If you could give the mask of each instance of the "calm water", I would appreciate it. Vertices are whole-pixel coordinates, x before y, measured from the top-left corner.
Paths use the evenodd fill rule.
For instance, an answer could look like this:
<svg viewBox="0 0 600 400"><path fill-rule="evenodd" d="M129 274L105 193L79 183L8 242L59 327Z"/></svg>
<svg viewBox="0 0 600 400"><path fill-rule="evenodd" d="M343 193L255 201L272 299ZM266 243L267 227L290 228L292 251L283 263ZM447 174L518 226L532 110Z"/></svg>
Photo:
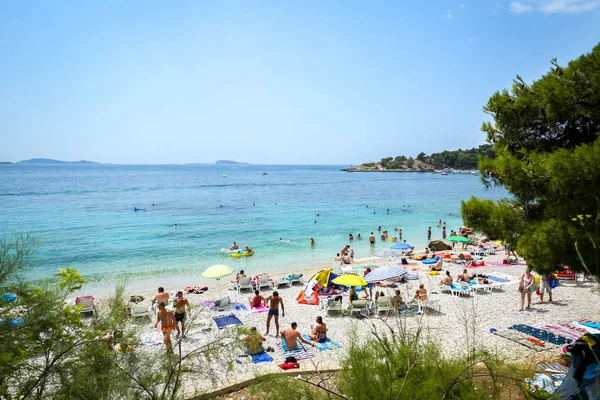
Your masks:
<svg viewBox="0 0 600 400"><path fill-rule="evenodd" d="M439 218L447 222L449 231L460 227L462 223L459 215L460 201L473 195L494 199L506 196L502 189L485 189L476 175L436 175L425 173L345 173L336 166L225 166L203 165L174 166L31 166L0 165L0 234L31 232L39 242L40 248L27 272L29 278L43 278L53 275L59 267L77 268L89 280L98 284L119 278L146 279L161 275L198 276L205 267L221 262L252 272L281 270L329 263L347 242L348 233L361 234L364 240L351 242L357 258L369 256L368 234L380 225L392 233L394 226L401 228L407 242L420 248L425 247L427 227L432 225L433 237L441 237L441 230L436 227ZM229 247L234 240L241 245L250 245L256 252L253 257L234 259L220 252L220 248ZM311 236L318 243L315 248L308 247ZM133 212L135 206L145 207L146 211ZM392 245L378 241L377 248ZM291 242L279 242L280 236Z"/></svg>

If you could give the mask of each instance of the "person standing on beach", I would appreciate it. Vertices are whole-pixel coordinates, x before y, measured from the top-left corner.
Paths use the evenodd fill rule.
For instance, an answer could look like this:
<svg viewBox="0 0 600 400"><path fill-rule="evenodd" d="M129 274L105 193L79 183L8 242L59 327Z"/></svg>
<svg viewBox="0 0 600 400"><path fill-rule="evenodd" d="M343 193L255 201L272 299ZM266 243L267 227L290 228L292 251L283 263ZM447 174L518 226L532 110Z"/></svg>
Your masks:
<svg viewBox="0 0 600 400"><path fill-rule="evenodd" d="M266 325L267 327L265 335L268 335L269 333L271 319L274 317L275 324L276 330L276 336L279 336L279 305L281 305L282 313L282 317L285 317L285 313L283 301L281 297L279 296L277 291L274 291L273 294L266 299L266 303L269 305L269 309L268 314Z"/></svg>
<svg viewBox="0 0 600 400"><path fill-rule="evenodd" d="M542 274L540 278L540 285L539 290L540 304L543 304L544 296L545 293L548 293L549 298L548 303L553 303L552 296L552 282L557 278L552 274Z"/></svg>
<svg viewBox="0 0 600 400"><path fill-rule="evenodd" d="M171 334L172 330L176 328L176 322L174 317L173 312L167 309L164 302L159 302L159 309L156 323L154 324L154 328L157 328L159 321L161 324L161 330L164 336L164 342L168 353L172 352Z"/></svg>
<svg viewBox="0 0 600 400"><path fill-rule="evenodd" d="M151 304L154 311L156 312L160 303L164 303L167 304L169 300L169 294L164 292L164 288L159 286L158 291L158 292L154 298L152 299Z"/></svg>
<svg viewBox="0 0 600 400"><path fill-rule="evenodd" d="M446 239L446 227L443 227L442 234L442 239Z"/></svg>
<svg viewBox="0 0 600 400"><path fill-rule="evenodd" d="M354 259L354 249L351 249L350 252L350 257L353 263Z"/></svg>
<svg viewBox="0 0 600 400"><path fill-rule="evenodd" d="M371 247L374 247L375 245L375 240L376 240L373 232L371 232L369 239Z"/></svg>
<svg viewBox="0 0 600 400"><path fill-rule="evenodd" d="M536 290L535 279L531 273L530 269L526 269L525 274L521 277L518 290L521 295L521 307L519 311L524 311L524 306L525 298L527 295L527 309L529 309L531 305L531 301L532 293Z"/></svg>
<svg viewBox="0 0 600 400"><path fill-rule="evenodd" d="M427 235L427 239L430 240L431 240L431 233L432 235L431 227L428 227Z"/></svg>
<svg viewBox="0 0 600 400"><path fill-rule="evenodd" d="M191 308L188 300L183 297L183 292L179 291L174 301L174 310L175 308L174 317L176 322L177 338L181 333L182 338L186 338L185 334L185 330L184 321L186 318L186 306L187 308L187 316L189 316ZM181 330L179 330L178 323L181 322Z"/></svg>

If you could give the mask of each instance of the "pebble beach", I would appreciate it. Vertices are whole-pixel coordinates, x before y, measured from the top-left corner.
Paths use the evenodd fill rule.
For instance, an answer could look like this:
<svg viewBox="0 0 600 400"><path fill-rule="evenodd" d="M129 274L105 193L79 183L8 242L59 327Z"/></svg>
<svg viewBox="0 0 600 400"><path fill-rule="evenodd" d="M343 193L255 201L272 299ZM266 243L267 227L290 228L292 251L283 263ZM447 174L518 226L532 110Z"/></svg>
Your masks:
<svg viewBox="0 0 600 400"><path fill-rule="evenodd" d="M281 330L289 328L292 322L296 322L300 333L309 333L317 316L323 316L329 337L342 347L331 350L312 350L315 356L300 362L302 370L312 370L317 366L322 369L337 368L354 334L360 340L368 339L372 334L372 329L389 333L389 326L398 333L402 327L413 334L420 330L423 335L438 343L446 356L452 357L477 347L496 352L507 360L525 363L537 363L558 356L563 349L550 345L544 351L537 351L491 333L490 329L503 330L515 324L561 324L583 318L600 321L600 305L597 288L591 283L564 281L553 292L553 303L539 304L539 296L533 293L531 309L520 311L520 295L517 290L519 279L525 270L524 264L514 265L501 264L505 254L485 256L485 266L469 269L469 273L502 276L510 280L499 290L477 292L470 296L454 296L449 293L430 294L430 299L437 299L438 310L427 309L421 314L411 311L401 314L383 314L366 318L339 314L325 315L322 302L318 305L297 304L296 298L304 285L283 286L277 289L285 304L285 317L280 317ZM265 334L267 313L235 312L236 304L248 304L249 290L239 292L227 288L233 276L221 279L221 296L215 285L209 286L209 290L202 294L185 294L193 306L194 321L190 325L187 338L181 340L182 352L188 352L219 337L232 328L218 329L212 317L234 314L246 328L255 326L261 334ZM277 349L280 339L276 337L273 321L270 332L263 347L271 346L276 351L268 354L274 358L272 362L254 364L248 357L240 357L231 371L220 374L220 382L194 382L194 388L209 391L233 384L261 374L281 371L278 366L286 357ZM408 272L418 274L418 279L409 281L398 287L404 300L412 299L419 284L423 282L429 293L437 288L444 273L434 276L427 274L427 266L413 260L406 268ZM141 339L146 349L159 355L165 352L160 328L153 328L153 321L146 317L138 318ZM354 262L355 266L373 264L384 266L397 263L398 259L365 259ZM231 304L220 309L210 310L202 306L221 297L229 297ZM149 305L155 293L131 288L130 295L142 295L146 298L141 304ZM462 271L463 266L445 262L444 267L454 278ZM306 281L321 268L290 271L301 272ZM389 296L393 295L393 289L374 287L373 291L382 290ZM167 292L182 290L184 286L170 287L164 285ZM273 291L262 288L261 293L266 298ZM343 307L348 308L348 297L343 298ZM223 366L213 365L217 372ZM157 281L157 287L163 284Z"/></svg>

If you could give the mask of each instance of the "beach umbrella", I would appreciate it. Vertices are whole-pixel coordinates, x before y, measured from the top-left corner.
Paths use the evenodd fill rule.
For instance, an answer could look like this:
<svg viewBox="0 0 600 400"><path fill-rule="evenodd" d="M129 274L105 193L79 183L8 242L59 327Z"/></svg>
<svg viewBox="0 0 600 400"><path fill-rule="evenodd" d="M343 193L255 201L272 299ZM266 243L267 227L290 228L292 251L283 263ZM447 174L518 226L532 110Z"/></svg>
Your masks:
<svg viewBox="0 0 600 400"><path fill-rule="evenodd" d="M218 264L217 265L213 265L207 268L201 275L203 277L209 279L215 279L218 281L223 277L231 275L234 271L234 268L226 265ZM221 297L221 288L218 284L219 290L219 297Z"/></svg>
<svg viewBox="0 0 600 400"><path fill-rule="evenodd" d="M322 285L324 287L328 287L329 283L338 276L333 272L332 268L327 270L322 270L316 273L310 280L311 281L315 281Z"/></svg>
<svg viewBox="0 0 600 400"><path fill-rule="evenodd" d="M366 282L370 283L382 281L389 280L401 277L407 274L406 269L398 266L392 266L382 267L372 271L365 276L364 279Z"/></svg>
<svg viewBox="0 0 600 400"><path fill-rule="evenodd" d="M391 249L396 250L408 250L414 248L414 246L412 246L406 243L399 243L392 246L391 245Z"/></svg>
<svg viewBox="0 0 600 400"><path fill-rule="evenodd" d="M466 243L470 242L470 239L466 237L462 236L451 236L447 237L447 240L453 242L459 242Z"/></svg>
<svg viewBox="0 0 600 400"><path fill-rule="evenodd" d="M390 249L380 249L373 252L372 255L376 257L385 258L389 258L398 257L402 255L401 251L394 250Z"/></svg>
<svg viewBox="0 0 600 400"><path fill-rule="evenodd" d="M354 287L359 286L363 286L367 285L367 282L362 278L356 275L341 275L336 278L331 282L338 285L346 286L350 286Z"/></svg>

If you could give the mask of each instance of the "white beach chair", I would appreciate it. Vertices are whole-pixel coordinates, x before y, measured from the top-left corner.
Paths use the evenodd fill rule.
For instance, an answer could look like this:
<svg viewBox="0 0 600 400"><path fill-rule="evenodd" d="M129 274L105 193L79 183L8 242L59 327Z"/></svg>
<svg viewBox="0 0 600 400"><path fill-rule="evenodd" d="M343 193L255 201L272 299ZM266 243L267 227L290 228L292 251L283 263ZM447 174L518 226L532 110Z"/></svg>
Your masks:
<svg viewBox="0 0 600 400"><path fill-rule="evenodd" d="M471 285L470 286L468 282L461 281L463 282L460 282L460 285L462 289L460 292L460 293L468 296L472 295L474 291Z"/></svg>
<svg viewBox="0 0 600 400"><path fill-rule="evenodd" d="M341 313L343 312L342 303L342 299L340 296L337 300L335 299L328 299L325 305L325 314L329 316L329 312L336 312L336 311Z"/></svg>
<svg viewBox="0 0 600 400"><path fill-rule="evenodd" d="M270 287L271 279L269 276L263 275L264 276L260 276L259 280L255 284L254 288L256 289L254 290L259 290L264 287L268 288Z"/></svg>
<svg viewBox="0 0 600 400"><path fill-rule="evenodd" d="M377 316L378 315L379 316L381 312L385 312L389 313L394 311L393 307L391 305L391 297L387 297L383 296L385 297L379 297L376 301L376 306L375 311Z"/></svg>
<svg viewBox="0 0 600 400"><path fill-rule="evenodd" d="M426 306L432 310L441 313L441 306L439 302L440 301L439 296L439 292L437 288L433 288L430 292L429 296L426 302Z"/></svg>
<svg viewBox="0 0 600 400"><path fill-rule="evenodd" d="M130 316L133 318L144 317L148 317L151 321L153 317L151 310L148 306L141 304L136 304L131 302L127 304L131 311Z"/></svg>
<svg viewBox="0 0 600 400"><path fill-rule="evenodd" d="M291 286L295 283L299 283L303 285L305 284L305 282L303 278L303 274L301 273L294 273L290 282L290 286Z"/></svg>
<svg viewBox="0 0 600 400"><path fill-rule="evenodd" d="M91 312L94 316L96 311L94 301L94 297L92 296L81 296L76 298L75 303L77 305L83 307L79 310L83 313L86 313Z"/></svg>
<svg viewBox="0 0 600 400"><path fill-rule="evenodd" d="M254 288L251 282L251 278L249 277L241 277L235 285L235 289L239 292L244 289L253 290L254 290Z"/></svg>
<svg viewBox="0 0 600 400"><path fill-rule="evenodd" d="M284 277L279 277L275 278L270 281L271 288L276 289L280 287L278 286L284 285L290 287L291 287L291 280L286 276L282 276Z"/></svg>
<svg viewBox="0 0 600 400"><path fill-rule="evenodd" d="M354 302L353 300L350 310L351 315L355 313L362 314L363 312L368 315L368 300L355 300Z"/></svg>
<svg viewBox="0 0 600 400"><path fill-rule="evenodd" d="M421 301L417 299L413 299L410 304L412 308L412 306L416 306L418 311L420 312L424 312L423 311L427 306L429 298L428 298L423 301Z"/></svg>

